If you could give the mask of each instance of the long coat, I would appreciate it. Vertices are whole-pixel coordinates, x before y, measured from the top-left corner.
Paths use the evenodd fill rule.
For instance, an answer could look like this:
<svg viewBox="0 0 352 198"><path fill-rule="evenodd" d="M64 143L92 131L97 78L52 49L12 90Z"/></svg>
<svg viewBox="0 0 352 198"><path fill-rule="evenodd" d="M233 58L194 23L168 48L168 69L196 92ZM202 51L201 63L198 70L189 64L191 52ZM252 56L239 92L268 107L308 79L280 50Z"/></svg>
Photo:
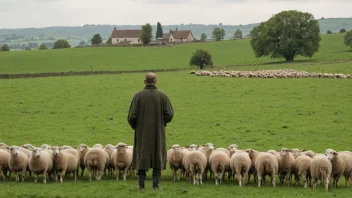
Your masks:
<svg viewBox="0 0 352 198"><path fill-rule="evenodd" d="M135 130L134 140L132 168L139 170L148 170L149 168L166 169L166 139L165 130L166 126L172 119L174 115L173 109L170 101L167 95L157 89L157 87L153 85L146 85L143 90L136 93L131 103L128 118L129 125Z"/></svg>

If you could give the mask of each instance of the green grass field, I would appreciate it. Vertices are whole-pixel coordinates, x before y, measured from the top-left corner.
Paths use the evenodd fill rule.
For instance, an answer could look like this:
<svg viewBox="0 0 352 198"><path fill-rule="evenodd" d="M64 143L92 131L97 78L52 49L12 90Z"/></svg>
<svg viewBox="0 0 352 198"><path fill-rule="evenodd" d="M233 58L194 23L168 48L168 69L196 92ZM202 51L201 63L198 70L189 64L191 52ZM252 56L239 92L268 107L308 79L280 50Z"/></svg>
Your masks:
<svg viewBox="0 0 352 198"><path fill-rule="evenodd" d="M175 113L174 120L167 126L167 147L176 143L182 145L212 143L217 147L226 147L234 142L244 149L251 148L262 151L284 147L306 149L322 152L327 148L339 150L351 150L352 130L352 79L270 79L203 77L192 75L187 71L156 73L159 80L158 87L170 97ZM127 122L127 114L131 99L136 92L143 88L144 72L134 74L54 77L26 79L0 79L0 141L12 145L21 145L25 143L59 145L71 145L75 147L82 142L91 146L96 143L107 144L116 144L121 141L133 145L133 132ZM0 60L7 64L0 64L0 73L13 73L86 70L83 64L101 65L98 70L128 70L187 67L188 58L192 51L200 46L213 50L216 65L226 65L256 63L266 63L273 60L253 58L247 40L228 42L186 45L169 48L99 48L0 53ZM351 187L345 187L343 178L338 189L330 189L326 193L321 185L315 190L301 186L286 186L278 185L275 189L268 184L261 188L256 187L253 181L241 189L236 181L225 181L224 185L216 186L214 181L206 181L203 186L192 186L186 179L173 183L171 171L168 167L163 173L160 192L151 190L150 171L145 192L137 192L137 179L130 176L126 182L104 177L102 181L88 181L87 174L75 184L71 177L62 184L51 181L46 184L39 183L35 185L29 176L24 183L16 183L13 176L9 181L0 181L0 197L165 197L339 197L352 197ZM323 64L304 61L299 61L289 64L269 64L253 66L237 66L224 69L255 70L289 68L314 72L352 73L352 62ZM322 49L313 59L320 61L332 61L336 59L349 59L352 55L342 44L336 44L342 35L329 35L323 37ZM130 55L138 52L144 59ZM244 48L234 47L238 42ZM54 60L61 60L67 63L63 64ZM174 52L174 56L170 55L170 51ZM117 57L110 55L116 53Z"/></svg>
<svg viewBox="0 0 352 198"><path fill-rule="evenodd" d="M121 70L169 69L172 68L189 68L189 60L192 54L197 48L201 48L209 50L213 56L214 64L218 66L266 63L282 61L282 60L266 58L255 58L248 39L242 40L189 44L170 47L129 47L93 48L79 48L59 50L33 51L22 51L6 53L0 53L0 73L27 73L50 72L87 71ZM311 59L307 58L298 57L297 60L319 61L352 59L352 51L343 44L343 34L334 34L332 35L322 35L322 39L320 51Z"/></svg>

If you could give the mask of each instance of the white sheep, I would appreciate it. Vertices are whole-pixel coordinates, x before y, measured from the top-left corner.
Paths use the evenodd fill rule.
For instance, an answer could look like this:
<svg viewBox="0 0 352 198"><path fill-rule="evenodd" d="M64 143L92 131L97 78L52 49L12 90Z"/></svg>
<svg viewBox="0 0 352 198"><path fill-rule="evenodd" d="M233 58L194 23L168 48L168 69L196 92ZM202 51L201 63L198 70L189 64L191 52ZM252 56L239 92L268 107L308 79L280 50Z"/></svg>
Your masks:
<svg viewBox="0 0 352 198"><path fill-rule="evenodd" d="M332 167L331 178L332 176L332 186L334 187L338 187L340 177L345 173L345 170L347 165L345 162L336 151L332 150L330 150L326 152L326 155L329 160L330 160Z"/></svg>
<svg viewBox="0 0 352 198"><path fill-rule="evenodd" d="M236 174L239 184L240 188L242 186L244 186L245 180L245 178L248 174L249 169L250 171L251 165L251 160L248 153L243 151L236 151L231 157L230 161L230 165L232 172L232 174Z"/></svg>
<svg viewBox="0 0 352 198"><path fill-rule="evenodd" d="M84 158L86 154L89 149L89 147L85 144L80 144L77 149L77 150L79 153L80 160L79 158L80 163L81 173L81 177L83 177L84 171L86 167L84 162Z"/></svg>
<svg viewBox="0 0 352 198"><path fill-rule="evenodd" d="M2 142L0 142L0 149L6 150L8 146L8 145Z"/></svg>
<svg viewBox="0 0 352 198"><path fill-rule="evenodd" d="M273 187L277 186L276 185L275 176L278 172L278 162L274 155L273 155L270 153L264 152L260 152L256 158L255 163L255 168L257 172L258 180L258 187L260 187L264 178L265 181L265 176L268 175L270 176Z"/></svg>
<svg viewBox="0 0 352 198"><path fill-rule="evenodd" d="M302 154L300 149L294 148L295 149L291 149L292 155L296 158L303 155L304 154Z"/></svg>
<svg viewBox="0 0 352 198"><path fill-rule="evenodd" d="M255 183L257 183L257 172L255 167L255 163L256 159L259 154L259 152L255 150L251 149L247 149L246 152L248 153L251 160L251 167L248 173L248 183L249 183L251 175L253 175L254 184Z"/></svg>
<svg viewBox="0 0 352 198"><path fill-rule="evenodd" d="M18 146L12 146L8 148L10 153L10 157L8 163L9 168L11 172L13 172L16 176L16 180L17 182L22 181L24 181L25 174L28 166L28 158L26 154L24 152L20 151Z"/></svg>
<svg viewBox="0 0 352 198"><path fill-rule="evenodd" d="M186 149L190 151L194 151L198 149L199 147L199 146L195 144L191 144L191 145L185 147Z"/></svg>
<svg viewBox="0 0 352 198"><path fill-rule="evenodd" d="M236 144L232 144L228 146L228 150L230 151L230 158L239 148L240 147Z"/></svg>
<svg viewBox="0 0 352 198"><path fill-rule="evenodd" d="M30 170L34 173L34 182L37 183L38 177L39 174L43 174L43 183L46 183L46 174L48 173L51 178L51 173L53 166L53 162L51 153L41 148L35 148L32 152L32 153L29 159L29 166Z"/></svg>
<svg viewBox="0 0 352 198"><path fill-rule="evenodd" d="M332 165L330 161L325 155L321 154L317 154L312 160L310 167L310 171L312 179L313 189L317 188L316 187L317 181L319 180L323 182L325 187L325 191L329 191L328 190L329 181L332 170Z"/></svg>
<svg viewBox="0 0 352 198"><path fill-rule="evenodd" d="M6 146L5 149L0 149L0 177L1 175L4 181L6 178L7 172L9 171L9 167L8 162L10 158L10 154L9 153L6 149Z"/></svg>
<svg viewBox="0 0 352 198"><path fill-rule="evenodd" d="M186 169L186 170L189 174L189 177L193 177L193 185L200 184L202 184L202 178L205 168L207 164L207 160L205 155L203 152L199 151L195 150L197 151L190 151L187 153L186 154L184 158L184 165Z"/></svg>
<svg viewBox="0 0 352 198"><path fill-rule="evenodd" d="M112 155L113 151L114 153L115 148L112 144L108 144L104 147L104 151L108 153L109 156L108 165L106 169L108 170L108 176L111 176L112 174L112 170L114 170L114 166L112 160L111 161ZM105 171L104 174L105 175L106 175Z"/></svg>
<svg viewBox="0 0 352 198"><path fill-rule="evenodd" d="M103 175L106 163L106 153L102 148L98 147L96 148L92 148L88 150L84 158L84 162L86 169L87 167L89 177L89 181L93 180L92 179L92 176L95 176L96 180L101 180L101 176Z"/></svg>
<svg viewBox="0 0 352 198"><path fill-rule="evenodd" d="M202 144L204 154L206 155L207 161L207 165L205 169L204 174L205 180L207 180L207 175L209 171L209 178L212 179L213 175L213 173L210 166L210 159L209 161L210 156L213 152L214 148L214 145L212 143L208 143L203 145Z"/></svg>
<svg viewBox="0 0 352 198"><path fill-rule="evenodd" d="M172 145L171 149L168 150L167 154L167 158L170 168L173 172L173 180L176 181L176 176L180 181L180 177L182 173L185 169L182 162L183 162L183 159L186 153L187 152L184 152L178 144L173 144L175 145ZM178 175L177 172L179 170L180 168L180 171Z"/></svg>
<svg viewBox="0 0 352 198"><path fill-rule="evenodd" d="M347 186L348 186L350 181L352 178L352 156L350 152L346 151L340 151L339 153L338 151L338 155L343 161L344 159L345 165L345 170L343 174L345 178L346 187Z"/></svg>
<svg viewBox="0 0 352 198"><path fill-rule="evenodd" d="M315 153L311 150L306 150L308 151L301 151L301 154L304 155L305 155L312 158L317 154Z"/></svg>
<svg viewBox="0 0 352 198"><path fill-rule="evenodd" d="M289 185L291 181L291 175L293 164L295 159L291 152L291 151L286 148L282 148L280 152L280 156L279 167L278 174L279 172L280 183L283 184L284 182L285 179L288 185Z"/></svg>
<svg viewBox="0 0 352 198"><path fill-rule="evenodd" d="M229 153L224 152L226 151L216 150L218 151L215 151L210 155L209 160L211 171L213 172L215 179L215 184L217 185L222 183L225 172L229 170L230 168L230 160Z"/></svg>
<svg viewBox="0 0 352 198"><path fill-rule="evenodd" d="M53 169L56 181L58 180L57 175L57 173L60 173L60 181L62 184L63 180L63 176L67 173L74 173L74 177L76 182L77 180L77 174L78 162L79 156L73 154L65 149L58 147L54 146L56 147L52 147L53 153Z"/></svg>
<svg viewBox="0 0 352 198"><path fill-rule="evenodd" d="M293 175L294 173L296 183L295 184L299 183L299 180L301 177L304 183L304 188L307 188L308 186L308 181L310 181L311 180L310 167L312 160L313 159L308 156L303 155L298 157L294 160L293 167Z"/></svg>
<svg viewBox="0 0 352 198"><path fill-rule="evenodd" d="M132 154L133 154L131 150L127 148L127 144L121 142L117 144L116 149L112 154L112 160L114 164L114 166L116 170L116 180L119 180L119 175L122 171L124 180L126 180L127 173L130 168L132 164Z"/></svg>

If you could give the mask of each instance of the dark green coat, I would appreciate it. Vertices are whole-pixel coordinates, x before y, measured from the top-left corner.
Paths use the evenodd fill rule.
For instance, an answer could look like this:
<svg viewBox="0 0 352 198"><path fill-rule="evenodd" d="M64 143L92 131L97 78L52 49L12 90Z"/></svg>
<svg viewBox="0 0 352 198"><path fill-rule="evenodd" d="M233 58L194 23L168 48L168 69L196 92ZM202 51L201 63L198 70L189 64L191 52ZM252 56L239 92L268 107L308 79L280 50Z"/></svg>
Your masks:
<svg viewBox="0 0 352 198"><path fill-rule="evenodd" d="M166 94L158 90L156 86L152 85L146 85L144 89L135 94L131 103L128 118L129 125L135 130L134 141L132 168L139 170L147 170L150 168L166 169L166 157L167 159L165 127L172 119L174 114L172 106L169 99Z"/></svg>

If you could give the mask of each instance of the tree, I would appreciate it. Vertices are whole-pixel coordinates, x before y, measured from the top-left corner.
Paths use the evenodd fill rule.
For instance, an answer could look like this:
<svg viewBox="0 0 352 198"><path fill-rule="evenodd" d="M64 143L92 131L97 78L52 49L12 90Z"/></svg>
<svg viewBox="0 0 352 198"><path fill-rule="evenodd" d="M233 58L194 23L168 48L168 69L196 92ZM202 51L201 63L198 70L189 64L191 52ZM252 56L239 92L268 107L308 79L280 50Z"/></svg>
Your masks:
<svg viewBox="0 0 352 198"><path fill-rule="evenodd" d="M47 50L48 48L46 44L44 43L43 43L39 46L39 50Z"/></svg>
<svg viewBox="0 0 352 198"><path fill-rule="evenodd" d="M53 49L71 48L69 47L71 47L68 41L66 40L60 39L56 41L53 46Z"/></svg>
<svg viewBox="0 0 352 198"><path fill-rule="evenodd" d="M344 29L343 27L340 31L340 33L345 33L346 31L345 27Z"/></svg>
<svg viewBox="0 0 352 198"><path fill-rule="evenodd" d="M110 36L105 43L106 44L112 44L112 38Z"/></svg>
<svg viewBox="0 0 352 198"><path fill-rule="evenodd" d="M218 27L214 28L213 33L212 31L212 36L215 40L216 38L216 41L220 41L220 40L224 39L225 34L225 30L222 28L216 28Z"/></svg>
<svg viewBox="0 0 352 198"><path fill-rule="evenodd" d="M193 53L192 57L190 59L190 66L199 66L200 69L204 69L207 66L213 66L212 56L211 56L210 52L207 51L202 49L197 49L195 53Z"/></svg>
<svg viewBox="0 0 352 198"><path fill-rule="evenodd" d="M270 18L268 21L260 23L260 25L254 28L251 32L252 39L251 39L250 43L256 57L269 56L272 58L285 58L286 61L293 61L295 57L299 55L307 57L311 57L319 50L321 38L320 35L320 29L318 21L314 19L313 15L309 13L305 13L298 11L293 10L289 11L284 11L277 14Z"/></svg>
<svg viewBox="0 0 352 198"><path fill-rule="evenodd" d="M161 25L159 21L157 24L156 39L164 37L163 36L163 30Z"/></svg>
<svg viewBox="0 0 352 198"><path fill-rule="evenodd" d="M28 45L25 49L27 51L31 51L31 49Z"/></svg>
<svg viewBox="0 0 352 198"><path fill-rule="evenodd" d="M144 45L148 45L151 41L153 37L152 32L152 28L150 24L148 22L147 24L142 26L141 40Z"/></svg>
<svg viewBox="0 0 352 198"><path fill-rule="evenodd" d="M7 44L3 44L0 49L0 51L10 51L10 49L8 45Z"/></svg>
<svg viewBox="0 0 352 198"><path fill-rule="evenodd" d="M346 45L347 46L348 46L352 48L352 30L351 30L349 31L348 31L344 37L344 42Z"/></svg>
<svg viewBox="0 0 352 198"><path fill-rule="evenodd" d="M243 38L242 33L243 32L239 29L237 29L234 34L234 39L242 39Z"/></svg>
<svg viewBox="0 0 352 198"><path fill-rule="evenodd" d="M327 34L332 34L334 33L330 30L327 30Z"/></svg>
<svg viewBox="0 0 352 198"><path fill-rule="evenodd" d="M204 41L202 42L206 41L207 37L205 33L202 33L201 36L201 41Z"/></svg>
<svg viewBox="0 0 352 198"><path fill-rule="evenodd" d="M93 36L91 40L91 44L94 45L95 43L95 45L103 43L101 42L103 41L101 36L99 35L101 34L96 34L94 35Z"/></svg>
<svg viewBox="0 0 352 198"><path fill-rule="evenodd" d="M81 40L78 45L79 46L83 47L81 46L87 46L88 45L86 41L82 40Z"/></svg>

